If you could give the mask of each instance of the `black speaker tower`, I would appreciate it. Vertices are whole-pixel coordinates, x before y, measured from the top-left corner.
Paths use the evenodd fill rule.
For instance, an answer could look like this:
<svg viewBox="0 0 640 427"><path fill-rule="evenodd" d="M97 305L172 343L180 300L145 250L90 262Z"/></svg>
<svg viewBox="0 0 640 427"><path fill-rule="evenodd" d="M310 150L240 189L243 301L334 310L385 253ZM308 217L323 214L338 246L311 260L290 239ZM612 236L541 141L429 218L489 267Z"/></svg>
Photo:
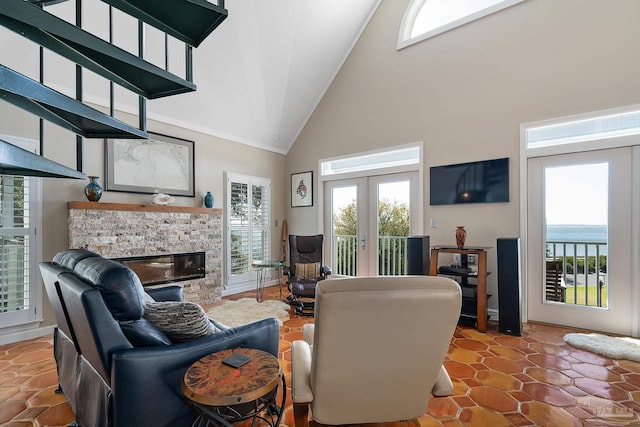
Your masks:
<svg viewBox="0 0 640 427"><path fill-rule="evenodd" d="M514 335L520 336L522 327L520 311L520 244L519 238L497 238L497 245L498 294L499 318L499 332Z"/></svg>
<svg viewBox="0 0 640 427"><path fill-rule="evenodd" d="M408 260L407 271L407 275L429 275L429 270L430 248L429 242L430 242L429 236L408 236L407 253L407 262Z"/></svg>

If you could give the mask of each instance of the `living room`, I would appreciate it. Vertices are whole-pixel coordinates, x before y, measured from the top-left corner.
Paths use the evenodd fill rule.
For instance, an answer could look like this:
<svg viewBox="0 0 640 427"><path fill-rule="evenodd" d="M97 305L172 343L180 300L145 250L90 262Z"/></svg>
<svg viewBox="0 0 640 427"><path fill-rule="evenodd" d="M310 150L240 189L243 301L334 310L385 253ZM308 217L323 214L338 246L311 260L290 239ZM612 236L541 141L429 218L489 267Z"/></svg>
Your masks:
<svg viewBox="0 0 640 427"><path fill-rule="evenodd" d="M226 171L271 179L271 217L279 223L271 229L272 257L280 258L280 231L282 220L287 219L289 233L308 234L322 233L323 213L320 199L310 207L290 208L290 174L314 170L313 190L318 197L323 191L317 167L320 160L364 153L423 141L422 214L417 234L430 235L432 244L453 244L455 225L464 224L468 232L468 244L494 247L498 237L522 235L526 213L526 201L521 200L524 174L521 140L521 125L639 104L640 90L637 82L640 60L635 42L639 39L638 4L634 1L528 0L422 42L397 50L398 32L409 1L387 1L377 3L371 18L294 142L285 150L265 149L259 141L240 141L209 130L205 124L179 123L154 113L151 103L147 127L150 131L195 142L195 197L176 197L175 206L201 206L201 197L207 190L215 194L215 208L225 207ZM510 202L461 206L429 206L428 167L504 157L510 158ZM43 179L41 193L41 260L48 260L68 246L67 201L83 200L85 181ZM73 168L76 155L75 135L45 122L45 157ZM2 134L38 140L38 119L6 103L0 104ZM89 175L105 176L103 139L85 141L83 170ZM101 202L150 204L152 195L105 191ZM43 293L41 328L51 328L56 321ZM6 48L6 65L25 55ZM496 272L495 249L490 250L487 270ZM488 278L488 292L496 294L497 281L495 273ZM129 110L118 114L130 123L137 119ZM438 219L438 227L430 228L430 218ZM489 302L489 309L497 309L496 300Z"/></svg>

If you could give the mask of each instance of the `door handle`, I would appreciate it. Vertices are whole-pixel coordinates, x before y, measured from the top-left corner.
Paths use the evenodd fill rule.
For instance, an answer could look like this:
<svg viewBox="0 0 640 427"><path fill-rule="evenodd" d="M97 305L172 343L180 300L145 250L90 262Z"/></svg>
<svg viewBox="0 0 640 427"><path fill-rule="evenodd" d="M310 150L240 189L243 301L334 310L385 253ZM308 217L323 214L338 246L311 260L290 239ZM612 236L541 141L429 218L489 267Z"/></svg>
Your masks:
<svg viewBox="0 0 640 427"><path fill-rule="evenodd" d="M366 240L365 239L365 235L363 235L361 241L362 250L363 249L365 249L365 244Z"/></svg>

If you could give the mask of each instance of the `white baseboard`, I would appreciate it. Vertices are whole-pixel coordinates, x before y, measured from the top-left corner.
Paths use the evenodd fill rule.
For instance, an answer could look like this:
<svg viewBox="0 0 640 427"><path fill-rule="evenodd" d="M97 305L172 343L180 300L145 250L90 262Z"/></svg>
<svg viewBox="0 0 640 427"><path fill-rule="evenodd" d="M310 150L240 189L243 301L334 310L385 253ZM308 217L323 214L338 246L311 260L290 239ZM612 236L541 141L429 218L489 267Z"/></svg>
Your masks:
<svg viewBox="0 0 640 427"><path fill-rule="evenodd" d="M40 327L22 331L4 334L0 335L0 345L8 344L26 340L40 337L53 334L54 330L56 326L51 324L50 326Z"/></svg>
<svg viewBox="0 0 640 427"><path fill-rule="evenodd" d="M499 311L496 309L487 309L487 312L493 322L499 320Z"/></svg>
<svg viewBox="0 0 640 427"><path fill-rule="evenodd" d="M229 289L222 289L222 295L223 297L240 293L250 291L256 292L256 285L255 280L254 282L236 285ZM265 283L265 287L278 286L279 283L277 279ZM284 283L283 286L284 289Z"/></svg>

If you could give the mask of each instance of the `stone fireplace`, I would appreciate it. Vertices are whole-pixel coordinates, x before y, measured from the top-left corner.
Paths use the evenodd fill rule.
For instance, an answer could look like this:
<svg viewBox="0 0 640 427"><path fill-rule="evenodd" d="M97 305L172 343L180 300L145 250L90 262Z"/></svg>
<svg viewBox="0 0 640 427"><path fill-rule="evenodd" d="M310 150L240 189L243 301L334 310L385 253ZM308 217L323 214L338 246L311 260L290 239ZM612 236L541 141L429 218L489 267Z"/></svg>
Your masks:
<svg viewBox="0 0 640 427"><path fill-rule="evenodd" d="M164 257L200 252L204 252L204 277L185 277L174 283L183 286L185 299L202 304L216 301L221 298L222 286L222 210L206 208L93 202L75 202L68 202L69 248L86 248L107 258L120 259L128 259L132 262L150 257L156 258L154 268L165 267L171 262Z"/></svg>

